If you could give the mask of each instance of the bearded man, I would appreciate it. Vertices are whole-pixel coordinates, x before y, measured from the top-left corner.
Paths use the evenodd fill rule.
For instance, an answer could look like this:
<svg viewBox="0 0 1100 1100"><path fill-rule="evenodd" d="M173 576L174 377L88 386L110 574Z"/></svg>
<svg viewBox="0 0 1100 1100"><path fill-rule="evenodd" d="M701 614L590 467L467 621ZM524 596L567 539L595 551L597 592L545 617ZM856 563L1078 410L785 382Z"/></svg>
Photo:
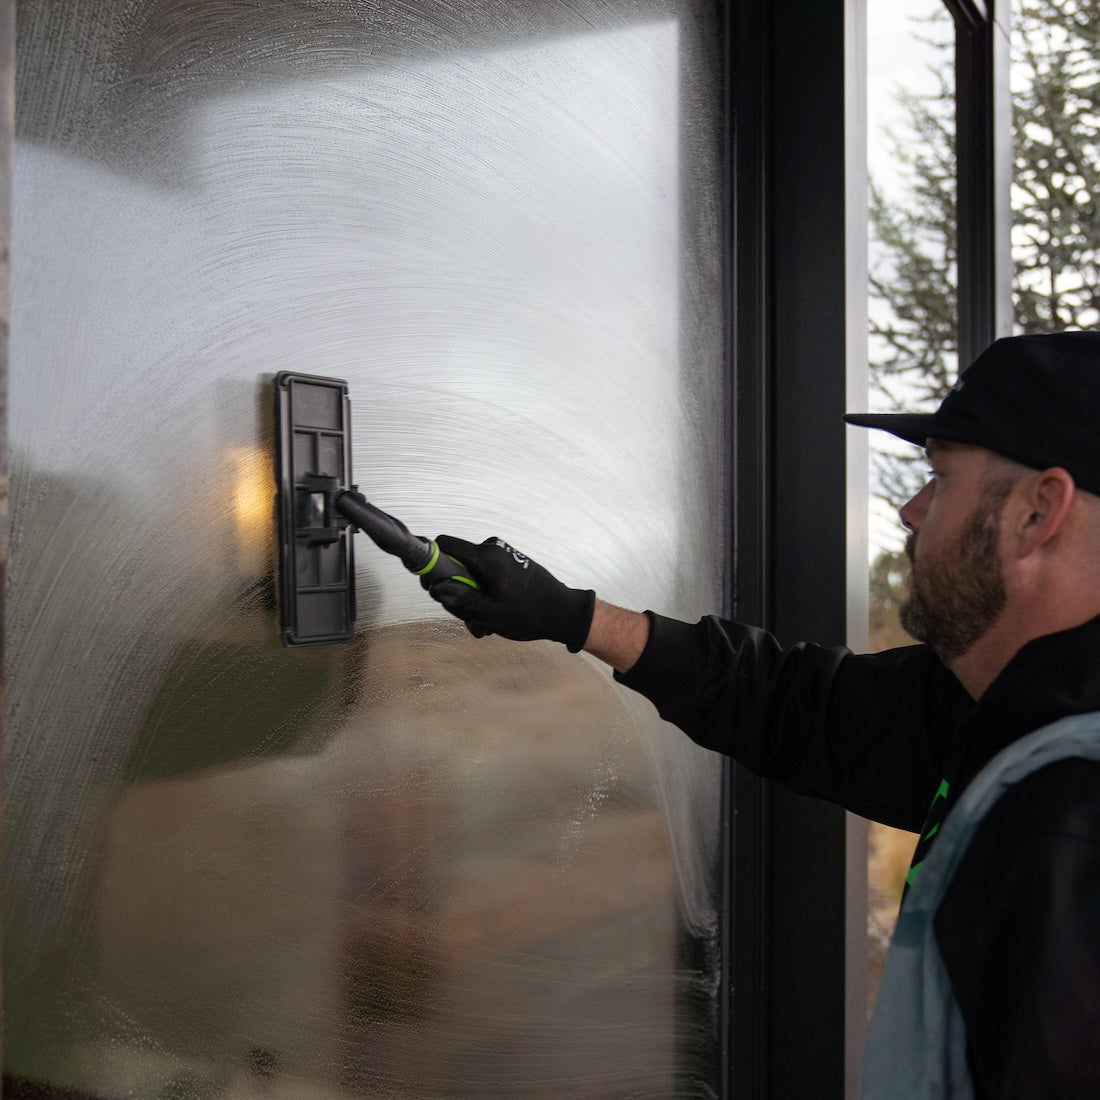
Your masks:
<svg viewBox="0 0 1100 1100"><path fill-rule="evenodd" d="M593 653L695 741L799 792L833 801L864 817L920 834L864 1057L861 1094L866 1100L1100 1098L1100 333L1076 332L1000 339L974 361L935 413L848 416L849 423L885 430L927 449L932 477L901 511L912 568L901 622L922 644L870 655L806 644L785 648L759 628L710 616L692 624L610 606L588 591L569 588L499 539L477 545L441 535L439 548L463 562L480 587L439 581L430 592L477 636L494 633L518 640L548 638Z"/></svg>

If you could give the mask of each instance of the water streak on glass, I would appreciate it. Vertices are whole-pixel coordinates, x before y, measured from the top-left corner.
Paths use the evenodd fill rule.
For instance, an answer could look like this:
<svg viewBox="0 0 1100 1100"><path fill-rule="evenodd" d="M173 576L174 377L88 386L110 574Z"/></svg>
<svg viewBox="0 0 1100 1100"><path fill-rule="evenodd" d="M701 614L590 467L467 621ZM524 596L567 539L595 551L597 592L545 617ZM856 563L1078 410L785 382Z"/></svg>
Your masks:
<svg viewBox="0 0 1100 1100"><path fill-rule="evenodd" d="M12 535L9 606L5 1074L99 1098L711 1096L717 917L718 766L589 660L547 643L474 642L394 562L359 540L357 641L296 651L280 648L274 596L272 376L285 369L349 380L356 480L367 496L423 534L503 535L559 574L615 601L690 618L717 606L723 558L716 42L709 6L683 0L558 2L131 0L94 4L30 0L21 7L11 399Z"/></svg>

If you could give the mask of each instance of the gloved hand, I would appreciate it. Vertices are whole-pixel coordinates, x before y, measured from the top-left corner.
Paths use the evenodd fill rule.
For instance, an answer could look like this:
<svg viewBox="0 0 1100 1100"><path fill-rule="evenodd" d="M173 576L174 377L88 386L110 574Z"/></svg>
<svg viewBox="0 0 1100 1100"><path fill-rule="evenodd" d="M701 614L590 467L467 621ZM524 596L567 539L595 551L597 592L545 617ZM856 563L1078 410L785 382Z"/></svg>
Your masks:
<svg viewBox="0 0 1100 1100"><path fill-rule="evenodd" d="M542 567L498 538L489 538L479 545L441 534L436 541L441 551L463 563L479 587L475 588L456 580L442 580L430 585L422 579L422 586L451 613L461 619L476 638L496 634L517 641L547 639L564 643L572 653L583 649L591 625L595 601L595 591L568 588Z"/></svg>

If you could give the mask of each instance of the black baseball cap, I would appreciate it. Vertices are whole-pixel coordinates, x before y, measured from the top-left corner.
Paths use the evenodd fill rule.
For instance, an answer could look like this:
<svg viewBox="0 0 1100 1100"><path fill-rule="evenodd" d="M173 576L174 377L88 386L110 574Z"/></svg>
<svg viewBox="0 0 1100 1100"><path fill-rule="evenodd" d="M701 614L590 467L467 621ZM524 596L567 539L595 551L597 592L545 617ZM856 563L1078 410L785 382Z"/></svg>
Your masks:
<svg viewBox="0 0 1100 1100"><path fill-rule="evenodd" d="M900 438L924 447L929 439L976 445L1035 469L1065 468L1080 488L1100 495L1100 332L1076 331L1002 338L994 342L965 371L934 413L850 414L844 420L854 425L885 430Z"/></svg>

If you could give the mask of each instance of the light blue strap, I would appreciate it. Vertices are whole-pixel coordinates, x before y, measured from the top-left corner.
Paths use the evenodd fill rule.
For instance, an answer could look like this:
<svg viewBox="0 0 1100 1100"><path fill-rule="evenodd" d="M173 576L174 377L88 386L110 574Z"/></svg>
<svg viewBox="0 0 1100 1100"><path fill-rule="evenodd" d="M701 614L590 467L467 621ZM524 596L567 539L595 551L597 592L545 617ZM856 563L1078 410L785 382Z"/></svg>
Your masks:
<svg viewBox="0 0 1100 1100"><path fill-rule="evenodd" d="M900 912L867 1041L859 1094L861 1100L969 1100L974 1094L966 1057L966 1031L934 937L933 917L980 821L1009 787L1046 765L1071 757L1100 760L1100 711L1062 719L1016 741L996 756L972 781L947 816Z"/></svg>

